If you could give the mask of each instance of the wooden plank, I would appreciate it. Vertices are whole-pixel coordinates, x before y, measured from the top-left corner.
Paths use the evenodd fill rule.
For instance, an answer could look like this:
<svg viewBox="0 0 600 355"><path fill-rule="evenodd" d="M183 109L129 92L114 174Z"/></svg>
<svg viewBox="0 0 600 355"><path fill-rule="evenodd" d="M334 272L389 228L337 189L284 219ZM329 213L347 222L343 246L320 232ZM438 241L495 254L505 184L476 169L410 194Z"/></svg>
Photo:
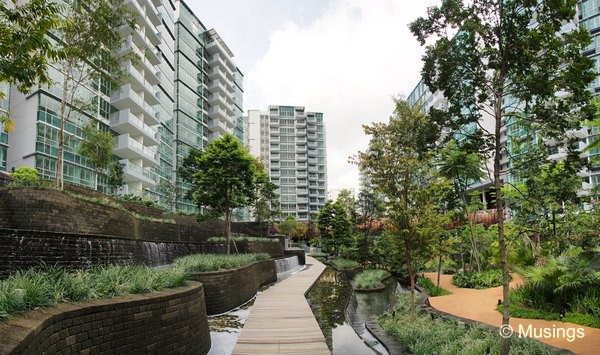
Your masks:
<svg viewBox="0 0 600 355"><path fill-rule="evenodd" d="M312 257L306 256L307 268L275 285L258 295L248 317L232 353L237 355L248 354L330 354L325 338L304 295L325 269L324 265Z"/></svg>

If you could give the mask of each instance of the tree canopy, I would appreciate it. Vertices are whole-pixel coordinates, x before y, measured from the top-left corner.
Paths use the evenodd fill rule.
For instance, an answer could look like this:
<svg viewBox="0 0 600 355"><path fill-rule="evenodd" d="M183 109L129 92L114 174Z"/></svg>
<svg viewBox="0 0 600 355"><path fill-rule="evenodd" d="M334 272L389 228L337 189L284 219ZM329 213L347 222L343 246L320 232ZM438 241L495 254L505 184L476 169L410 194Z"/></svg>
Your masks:
<svg viewBox="0 0 600 355"><path fill-rule="evenodd" d="M506 140L502 135L508 125L519 124L523 129L536 132L537 139L553 138L561 142L566 130L581 128L581 123L593 114L594 108L590 103L591 94L587 89L589 84L596 76L593 70L593 61L581 54L590 42L590 35L584 27L567 26L576 16L576 0L546 1L510 0L489 1L485 0L464 1L460 0L443 0L440 6L429 7L427 16L416 19L409 27L422 46L430 39L436 41L426 46L422 77L431 92L441 91L448 103L446 110L431 110L431 115L439 125L451 128L453 134L461 134L469 139L473 150L494 159L493 177L498 215L498 240L503 276L503 324L509 324L509 279L504 231L505 207L501 189L507 178L501 178L502 158L522 151L509 149L510 134ZM509 341L502 339L502 354L509 354ZM482 119L492 117L493 127L482 126Z"/></svg>
<svg viewBox="0 0 600 355"><path fill-rule="evenodd" d="M192 185L188 196L199 208L212 211L224 216L227 227L227 253L230 253L231 225L231 215L233 209L252 205L256 200L259 185L268 179L260 163L253 157L249 153L237 139L228 133L210 142L202 151L192 150L184 160L180 173L183 179Z"/></svg>

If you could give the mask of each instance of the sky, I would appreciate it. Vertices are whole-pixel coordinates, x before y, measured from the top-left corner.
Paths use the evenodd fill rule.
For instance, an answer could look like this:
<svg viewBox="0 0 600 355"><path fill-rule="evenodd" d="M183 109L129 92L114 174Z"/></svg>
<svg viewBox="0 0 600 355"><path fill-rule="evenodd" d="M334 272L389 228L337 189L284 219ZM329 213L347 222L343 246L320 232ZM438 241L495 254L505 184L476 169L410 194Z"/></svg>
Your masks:
<svg viewBox="0 0 600 355"><path fill-rule="evenodd" d="M369 138L364 133L361 125L387 121L394 108L393 98L400 95L408 96L420 79L421 60L424 50L409 31L408 24L420 16L425 16L427 7L439 3L438 0L195 0L187 0L188 4L207 28L214 28L235 55L234 60L244 74L244 110L256 109L267 110L269 105L304 106L307 111L323 112L327 138L328 189L354 188L358 192L358 169L347 161L349 157L368 148Z"/></svg>

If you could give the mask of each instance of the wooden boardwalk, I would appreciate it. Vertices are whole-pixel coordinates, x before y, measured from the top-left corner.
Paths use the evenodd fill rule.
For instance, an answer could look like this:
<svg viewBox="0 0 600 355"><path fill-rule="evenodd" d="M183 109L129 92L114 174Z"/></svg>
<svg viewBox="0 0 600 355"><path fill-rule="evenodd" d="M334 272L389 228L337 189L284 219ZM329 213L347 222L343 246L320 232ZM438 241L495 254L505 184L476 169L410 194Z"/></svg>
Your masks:
<svg viewBox="0 0 600 355"><path fill-rule="evenodd" d="M331 354L327 346L325 338L304 295L322 273L325 268L323 264L311 257L306 256L307 269L289 277L258 295L252 308L234 349L232 354Z"/></svg>

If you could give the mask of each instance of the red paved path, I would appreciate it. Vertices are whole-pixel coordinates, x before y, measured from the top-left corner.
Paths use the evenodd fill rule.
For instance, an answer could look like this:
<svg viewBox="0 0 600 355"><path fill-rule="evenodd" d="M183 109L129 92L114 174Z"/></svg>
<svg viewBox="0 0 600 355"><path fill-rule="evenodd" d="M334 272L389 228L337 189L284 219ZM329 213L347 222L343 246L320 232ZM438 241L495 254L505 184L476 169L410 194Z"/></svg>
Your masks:
<svg viewBox="0 0 600 355"><path fill-rule="evenodd" d="M429 298L431 306L441 311L451 314L496 326L500 326L502 322L502 315L496 309L498 299L502 299L502 286L483 290L459 288L451 283L452 275L441 275L440 287L453 293L450 295ZM525 319L510 317L510 324L515 331L519 329L519 324L526 328L530 324L537 329L547 328L551 329L565 328L582 328L585 336L570 342L564 337L544 339L540 340L553 346L570 350L577 354L588 355L600 354L600 329L581 326L576 324L557 321L552 321ZM515 274L510 285L514 288L523 281ZM437 282L437 273L424 273L431 281Z"/></svg>

